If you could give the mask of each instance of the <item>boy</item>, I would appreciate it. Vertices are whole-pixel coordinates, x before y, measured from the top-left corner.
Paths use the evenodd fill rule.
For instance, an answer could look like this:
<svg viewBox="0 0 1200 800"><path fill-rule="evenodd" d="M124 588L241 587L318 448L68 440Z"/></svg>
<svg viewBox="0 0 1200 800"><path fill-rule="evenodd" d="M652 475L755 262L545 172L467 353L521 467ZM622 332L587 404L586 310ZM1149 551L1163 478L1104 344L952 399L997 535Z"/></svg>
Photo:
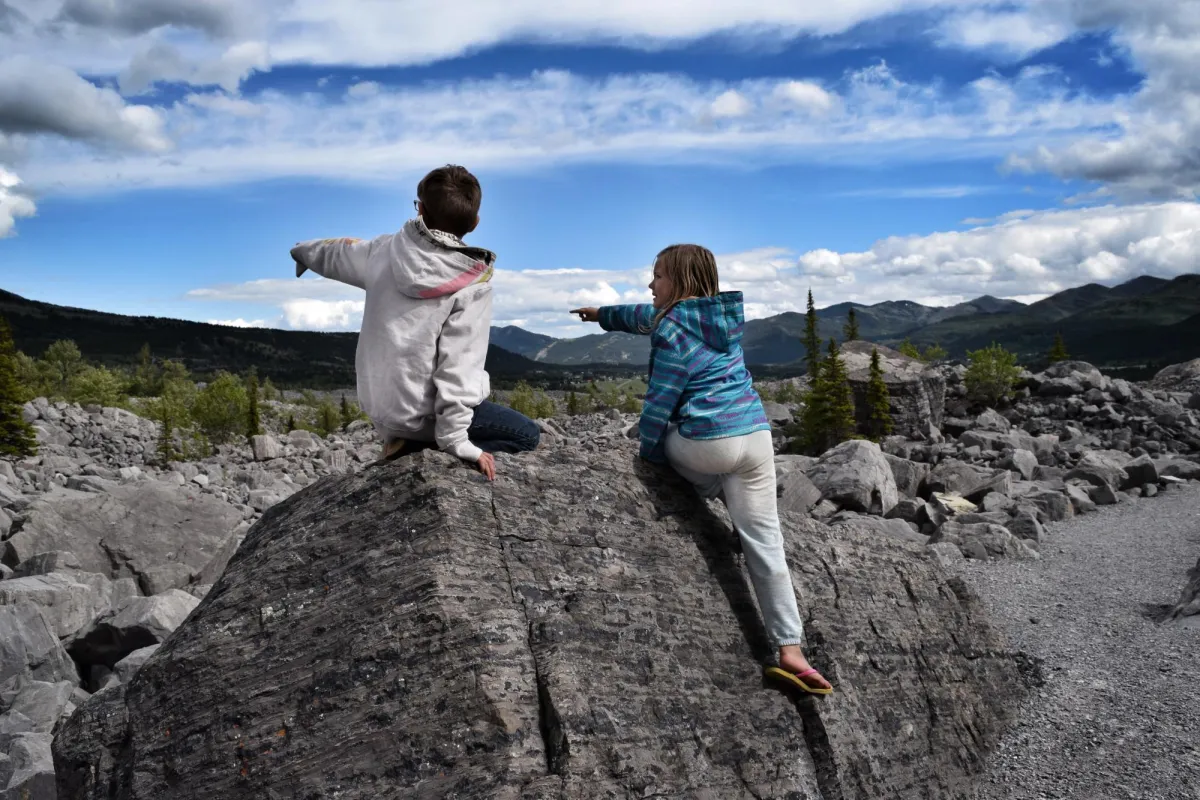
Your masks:
<svg viewBox="0 0 1200 800"><path fill-rule="evenodd" d="M417 186L417 217L406 222L400 231L367 241L350 238L310 240L291 248L298 278L309 268L315 273L366 290L366 299L356 356L358 398L384 442L384 460L391 460L407 449L421 449L434 441L439 448L475 465L490 481L495 477L494 452L518 452L535 449L541 434L536 424L517 412L487 401L491 384L484 368L492 316L491 280L495 253L464 244L461 238L478 227L481 190L477 179L462 166L449 165L431 171Z"/></svg>

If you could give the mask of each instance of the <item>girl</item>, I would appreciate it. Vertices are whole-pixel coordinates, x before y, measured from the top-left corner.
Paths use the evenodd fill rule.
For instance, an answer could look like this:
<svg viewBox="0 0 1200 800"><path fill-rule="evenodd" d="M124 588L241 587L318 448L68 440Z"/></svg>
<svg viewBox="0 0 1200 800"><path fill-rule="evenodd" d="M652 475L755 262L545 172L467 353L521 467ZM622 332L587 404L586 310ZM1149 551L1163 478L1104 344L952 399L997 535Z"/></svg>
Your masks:
<svg viewBox="0 0 1200 800"><path fill-rule="evenodd" d="M800 648L803 633L777 514L773 443L769 423L744 363L740 341L745 323L741 292L719 292L716 260L710 251L698 245L672 245L657 255L651 284L653 304L580 308L570 312L589 322L598 322L606 330L651 335L650 381L640 422L641 456L653 462L667 463L692 483L703 497L722 497L739 534L768 635L779 652L779 667L767 666L766 674L812 694L831 694L832 686L808 663Z"/></svg>

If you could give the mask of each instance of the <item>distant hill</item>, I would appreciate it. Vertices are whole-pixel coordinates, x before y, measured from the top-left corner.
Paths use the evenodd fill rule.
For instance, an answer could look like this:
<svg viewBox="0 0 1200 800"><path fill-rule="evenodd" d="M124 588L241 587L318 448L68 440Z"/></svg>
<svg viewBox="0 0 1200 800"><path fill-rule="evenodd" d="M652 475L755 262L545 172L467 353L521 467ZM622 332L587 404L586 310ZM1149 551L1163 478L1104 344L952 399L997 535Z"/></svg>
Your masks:
<svg viewBox="0 0 1200 800"><path fill-rule="evenodd" d="M840 338L851 307L855 310L862 338L895 347L907 337L921 347L939 343L955 358L996 341L1019 353L1026 363L1033 363L1047 351L1056 333L1061 331L1072 354L1106 365L1168 363L1200 355L1200 341L1179 338L1173 331L1200 310L1200 275L1187 275L1171 280L1142 276L1112 288L1095 283L1069 289L1030 305L986 295L954 306L939 309L908 301L887 301L872 305L841 303L818 310L821 339ZM608 332L571 339L540 337L527 347L515 345L511 349L538 362L575 365L594 364L646 365L650 343L646 338ZM803 359L804 314L790 312L746 323L743 346L748 364L788 368ZM505 329L505 342L515 341L510 329Z"/></svg>
<svg viewBox="0 0 1200 800"><path fill-rule="evenodd" d="M86 358L111 366L133 365L143 344L148 344L156 357L180 360L197 376L206 377L221 369L242 373L252 366L281 387L327 389L354 386L357 333L328 333L233 327L155 317L128 316L62 306L34 301L0 290L0 311L11 324L17 349L38 356L53 342L65 338L75 341ZM566 370L553 364L541 364L493 345L489 347L486 365L495 382L502 384L526 377L554 383L566 378Z"/></svg>

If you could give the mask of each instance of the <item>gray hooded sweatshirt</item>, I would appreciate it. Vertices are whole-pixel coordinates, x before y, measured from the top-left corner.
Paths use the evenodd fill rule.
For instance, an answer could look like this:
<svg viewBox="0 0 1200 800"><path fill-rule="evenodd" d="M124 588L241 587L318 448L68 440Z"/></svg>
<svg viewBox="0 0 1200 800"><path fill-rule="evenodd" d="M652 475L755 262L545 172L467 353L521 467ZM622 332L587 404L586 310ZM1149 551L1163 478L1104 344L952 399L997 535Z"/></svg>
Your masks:
<svg viewBox="0 0 1200 800"><path fill-rule="evenodd" d="M468 440L467 431L473 419L474 408L490 395L490 379L484 368L492 316L491 278L496 255L488 250L467 246L452 234L429 230L420 217L407 221L400 231L367 241L350 238L313 240L297 244L291 251L298 278L306 270L366 290L366 299L356 356L357 388L360 404L384 440L400 438L437 442L438 448L475 463L483 452Z"/></svg>

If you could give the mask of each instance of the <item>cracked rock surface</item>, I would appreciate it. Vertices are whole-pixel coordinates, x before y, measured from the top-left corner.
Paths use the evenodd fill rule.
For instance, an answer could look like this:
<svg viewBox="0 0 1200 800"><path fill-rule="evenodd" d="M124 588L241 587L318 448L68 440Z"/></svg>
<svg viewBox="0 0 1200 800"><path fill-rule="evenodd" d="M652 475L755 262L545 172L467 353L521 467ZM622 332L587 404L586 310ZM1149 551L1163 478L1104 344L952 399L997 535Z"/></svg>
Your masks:
<svg viewBox="0 0 1200 800"><path fill-rule="evenodd" d="M227 569L191 615L128 682L99 692L62 725L53 745L60 798L585 798L602 797L795 798L964 797L1026 690L1030 664L992 630L968 584L944 571L924 547L843 522L833 528L802 516L784 515L786 544L807 628L809 656L838 689L827 698L793 698L761 684L768 648L733 535L719 505L706 506L673 474L636 460L636 444L623 438L589 449L563 445L500 460L494 485L447 455L427 451L352 475L326 477L275 506L251 529Z"/></svg>

